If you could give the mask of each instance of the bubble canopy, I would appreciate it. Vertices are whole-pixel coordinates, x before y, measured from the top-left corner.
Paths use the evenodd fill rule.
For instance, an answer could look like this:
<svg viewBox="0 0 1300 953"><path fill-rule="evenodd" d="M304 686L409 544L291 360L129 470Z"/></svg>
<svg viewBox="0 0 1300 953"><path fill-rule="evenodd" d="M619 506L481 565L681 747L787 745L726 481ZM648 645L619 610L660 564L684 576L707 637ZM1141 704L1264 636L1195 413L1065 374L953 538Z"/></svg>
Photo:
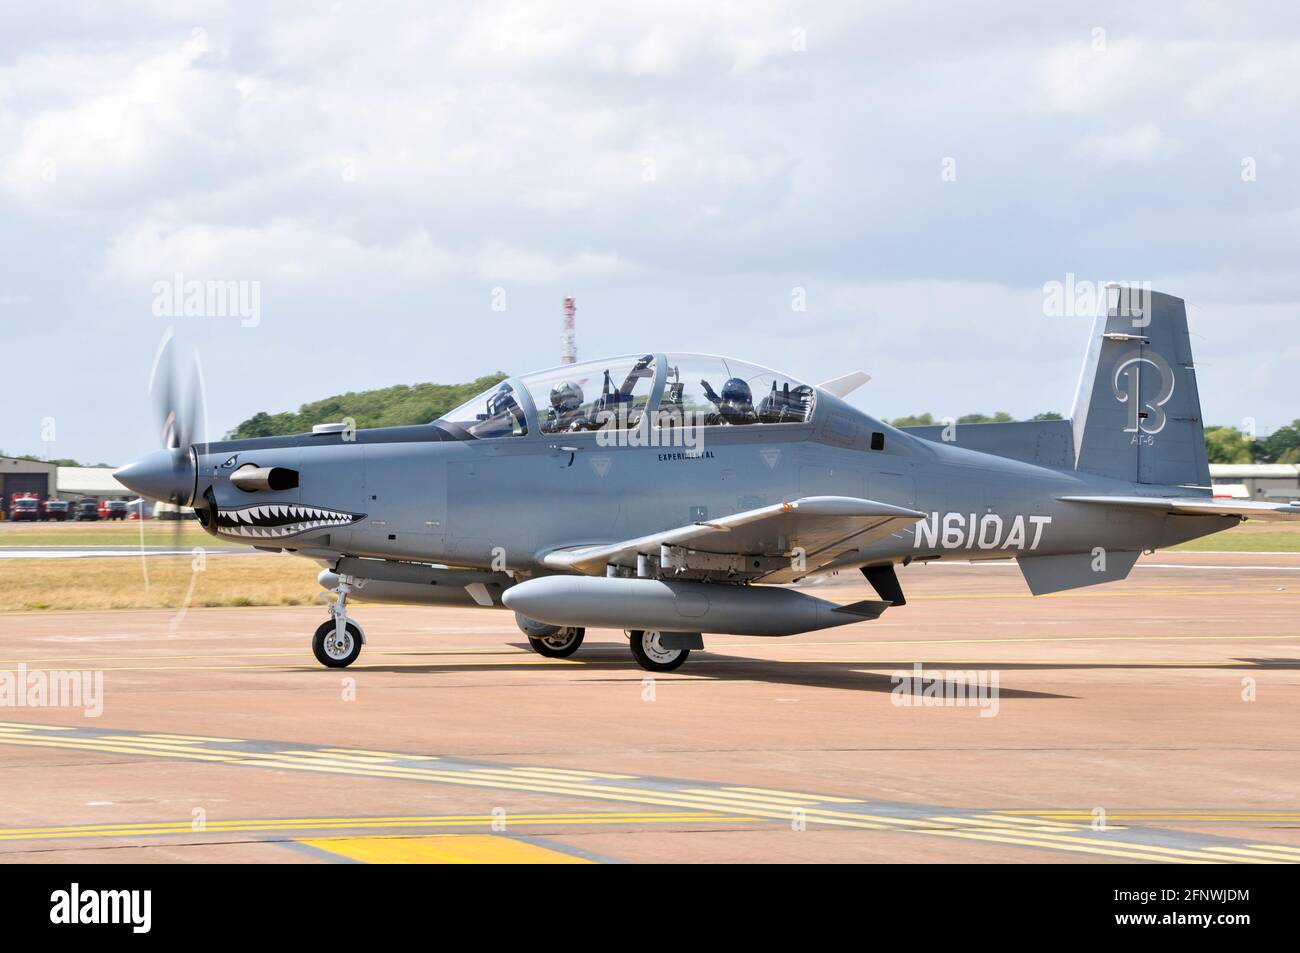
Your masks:
<svg viewBox="0 0 1300 953"><path fill-rule="evenodd" d="M648 416L651 426L732 426L798 424L810 421L815 403L815 388L793 377L754 364L726 357L683 353L620 356L554 367L503 381L444 415L438 422L451 424L478 438L574 433L608 428L625 429L640 427Z"/></svg>

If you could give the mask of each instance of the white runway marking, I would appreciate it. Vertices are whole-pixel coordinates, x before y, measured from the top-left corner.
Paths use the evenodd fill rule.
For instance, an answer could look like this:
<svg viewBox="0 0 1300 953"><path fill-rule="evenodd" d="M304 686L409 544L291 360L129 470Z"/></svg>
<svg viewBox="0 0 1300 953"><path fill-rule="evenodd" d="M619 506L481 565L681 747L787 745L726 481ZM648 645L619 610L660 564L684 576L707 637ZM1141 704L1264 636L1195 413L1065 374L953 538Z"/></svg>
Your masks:
<svg viewBox="0 0 1300 953"><path fill-rule="evenodd" d="M31 549L21 550L0 550L0 559L44 559L141 557L141 550L71 550L63 549L53 550ZM192 556L192 549L172 550L154 550L150 549L143 552L144 556ZM235 550L222 548L205 550L207 556L227 554L248 554L251 550Z"/></svg>
<svg viewBox="0 0 1300 953"><path fill-rule="evenodd" d="M1300 572L1300 565L1279 566L1273 565L1233 565L1138 563L1133 570L1152 569L1204 570L1239 571L1285 571ZM1014 562L998 561L945 561L926 564L935 568L951 567L1016 569L1020 568ZM1286 553L1248 554L1249 555L1295 555ZM1236 554L1213 554L1217 555L1238 555Z"/></svg>

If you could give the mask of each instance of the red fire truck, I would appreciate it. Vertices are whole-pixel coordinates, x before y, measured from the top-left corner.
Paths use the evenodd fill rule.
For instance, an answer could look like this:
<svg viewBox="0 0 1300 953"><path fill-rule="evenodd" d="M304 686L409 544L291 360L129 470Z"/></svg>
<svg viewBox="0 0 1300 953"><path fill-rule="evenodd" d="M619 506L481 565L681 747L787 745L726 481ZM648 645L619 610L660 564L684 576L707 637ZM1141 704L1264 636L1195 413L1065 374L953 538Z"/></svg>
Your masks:
<svg viewBox="0 0 1300 953"><path fill-rule="evenodd" d="M35 494L27 492L16 492L11 495L10 504L10 519L14 521L38 521L40 517L40 500Z"/></svg>
<svg viewBox="0 0 1300 953"><path fill-rule="evenodd" d="M128 512L127 502L115 499L113 500L103 500L99 502L98 509L98 517L102 520L123 520L127 518Z"/></svg>

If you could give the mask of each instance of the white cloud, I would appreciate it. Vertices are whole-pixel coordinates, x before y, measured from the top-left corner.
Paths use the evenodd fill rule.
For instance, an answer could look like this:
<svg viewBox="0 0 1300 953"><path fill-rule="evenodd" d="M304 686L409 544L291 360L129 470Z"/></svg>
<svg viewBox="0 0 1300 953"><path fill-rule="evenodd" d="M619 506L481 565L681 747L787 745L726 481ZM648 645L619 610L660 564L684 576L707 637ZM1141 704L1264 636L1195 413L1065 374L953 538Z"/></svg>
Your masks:
<svg viewBox="0 0 1300 953"><path fill-rule="evenodd" d="M958 405L982 385L972 356L988 347L1047 377L1078 360L1073 341L1043 328L1036 304L1043 282L1065 276L1172 277L1165 290L1239 305L1233 320L1248 328L1255 305L1298 313L1300 222L1291 168L1300 149L1300 12L1190 7L1180 13L1102 0L1084 22L1029 0L933 13L911 3L673 1L639 6L572 0L562 10L534 3L330 4L305 15L299 5L270 3L256 9L210 3L184 16L170 5L136 2L129 17L89 6L57 19L17 5L0 12L0 280L6 317L47 301L63 333L136 332L149 317L139 290L168 277L265 280L274 311L258 330L261 354L276 353L277 379L302 379L303 399L320 395L314 367L291 343L323 327L343 334L363 315L372 333L349 348L348 366L375 382L459 374L471 359L483 371L550 363L559 297L579 294L581 353L655 346L736 352L799 373L841 373L859 363L878 376L868 397L890 400L890 413ZM1245 390L1266 392L1280 416L1292 381L1272 363ZM789 315L789 288L805 286L814 305L798 322ZM14 366L13 392L40 394L39 372ZM119 371L108 365L74 377L89 395ZM436 335L436 347L392 349L385 341ZM1013 411L1014 373L988 399ZM488 310L494 285L510 288L508 313ZM885 377L918 384L914 397L894 397ZM1258 181L1242 181L1242 157L1257 159ZM956 158L956 182L939 178L943 158ZM1092 23L1108 25L1104 50L1094 49ZM0 421L0 446L26 445ZM507 329L484 346L482 321ZM95 456L118 457L105 437Z"/></svg>
<svg viewBox="0 0 1300 953"><path fill-rule="evenodd" d="M412 232L391 243L365 244L347 235L328 232L293 221L277 220L263 227L242 226L182 225L152 219L136 224L111 239L100 274L103 280L122 284L151 283L179 272L199 280L251 280L280 279L296 282L323 282L329 284L367 276L371 278L441 280L455 273L463 263L451 253L434 245L427 232Z"/></svg>
<svg viewBox="0 0 1300 953"><path fill-rule="evenodd" d="M5 71L3 82L9 94L0 105L15 133L10 148L0 155L0 189L30 202L67 206L111 206L139 200L165 181L179 186L178 167L196 158L200 168L227 146L214 131L231 120L229 78L219 70L203 68L200 61L213 55L199 37L179 40L174 48L135 58L96 54L80 59L65 53L21 59ZM95 81L84 83L83 72Z"/></svg>
<svg viewBox="0 0 1300 953"><path fill-rule="evenodd" d="M1144 123L1135 127L1104 134L1089 135L1080 142L1080 151L1107 163L1146 163L1171 156L1177 148L1155 123Z"/></svg>
<svg viewBox="0 0 1300 953"><path fill-rule="evenodd" d="M634 273L635 268L616 254L583 249L569 256L554 256L492 240L477 251L453 250L436 244L426 230L412 231L392 241L362 242L351 236L288 220L276 220L264 226L180 225L173 221L151 219L135 224L112 238L98 276L103 282L131 286L167 278L178 272L201 280L272 280L320 287L364 281L434 284L465 278L496 284L544 285L552 282L606 280Z"/></svg>
<svg viewBox="0 0 1300 953"><path fill-rule="evenodd" d="M1045 90L1050 104L1059 111L1086 112L1116 107L1119 100L1140 90L1156 71L1150 59L1152 54L1143 41L1130 38L1118 38L1106 42L1103 48L1097 49L1090 40L1083 40L1059 46L1049 51L1044 60Z"/></svg>

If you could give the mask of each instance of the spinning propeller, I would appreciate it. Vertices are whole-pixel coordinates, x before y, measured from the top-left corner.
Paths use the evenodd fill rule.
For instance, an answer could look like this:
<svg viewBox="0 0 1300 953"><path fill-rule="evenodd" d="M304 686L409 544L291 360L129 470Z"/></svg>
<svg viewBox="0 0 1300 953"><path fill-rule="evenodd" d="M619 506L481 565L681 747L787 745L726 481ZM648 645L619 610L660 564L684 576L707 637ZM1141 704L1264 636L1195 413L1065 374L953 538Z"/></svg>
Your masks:
<svg viewBox="0 0 1300 953"><path fill-rule="evenodd" d="M157 412L163 449L150 453L114 473L116 479L143 497L180 506L190 506L195 491L196 465L191 446L203 441L203 385L201 367L196 353L190 370L182 382L173 345L173 336L170 328L161 342L151 371L150 390Z"/></svg>

